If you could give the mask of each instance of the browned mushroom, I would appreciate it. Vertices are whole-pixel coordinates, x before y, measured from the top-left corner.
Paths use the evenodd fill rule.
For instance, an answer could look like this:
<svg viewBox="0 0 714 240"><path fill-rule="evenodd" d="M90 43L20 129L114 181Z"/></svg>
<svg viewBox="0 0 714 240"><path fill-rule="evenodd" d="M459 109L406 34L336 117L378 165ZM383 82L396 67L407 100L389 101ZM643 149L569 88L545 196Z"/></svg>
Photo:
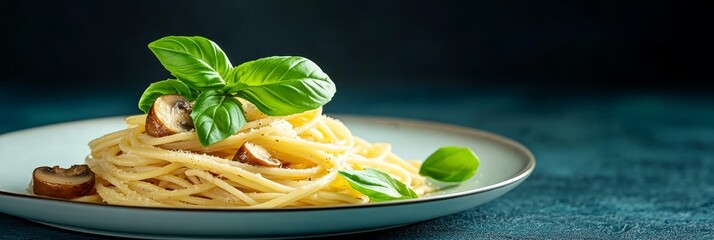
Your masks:
<svg viewBox="0 0 714 240"><path fill-rule="evenodd" d="M59 166L49 167L45 166L36 168L33 172L33 190L34 194L52 197L68 199L89 195L93 190L95 182L95 174L91 171L87 165L73 165L68 169L60 168Z"/></svg>
<svg viewBox="0 0 714 240"><path fill-rule="evenodd" d="M281 165L280 161L272 157L270 153L263 147L259 145L249 142L245 142L239 149L235 155L233 159L241 162L256 165L273 167L277 167Z"/></svg>
<svg viewBox="0 0 714 240"><path fill-rule="evenodd" d="M147 134L154 137L161 137L171 135L180 132L190 131L194 128L192 120L190 116L192 108L189 102L181 96L177 95L164 95L157 98L154 102L148 113L145 126Z"/></svg>

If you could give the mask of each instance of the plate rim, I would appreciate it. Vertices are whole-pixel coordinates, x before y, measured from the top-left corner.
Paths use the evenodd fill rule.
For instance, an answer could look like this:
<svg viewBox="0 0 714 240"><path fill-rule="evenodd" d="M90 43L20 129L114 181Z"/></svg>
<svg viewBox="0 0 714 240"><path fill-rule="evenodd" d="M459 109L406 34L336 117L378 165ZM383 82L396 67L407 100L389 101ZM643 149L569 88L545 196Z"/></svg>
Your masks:
<svg viewBox="0 0 714 240"><path fill-rule="evenodd" d="M513 176L497 183L470 190L422 198L352 205L298 207L294 208L262 209L211 208L173 208L115 205L72 201L61 199L37 196L4 191L0 188L0 196L29 199L35 201L48 201L59 202L63 204L74 204L95 207L106 207L118 209L148 210L157 211L202 212L268 212L273 213L303 211L316 211L350 209L384 207L399 205L409 205L465 197L509 186L524 180L533 172L536 164L535 156L526 146L512 139L499 134L484 130L428 120L384 116L341 114L324 114L327 116L342 121L342 119L352 119L364 122L394 123L414 127L424 127L441 131L456 132L466 135L489 139L514 149L527 157L527 165ZM125 116L114 116L71 121L61 122L8 132L0 134L0 138L28 131L35 131L53 127L57 127L89 121L108 121L127 118Z"/></svg>

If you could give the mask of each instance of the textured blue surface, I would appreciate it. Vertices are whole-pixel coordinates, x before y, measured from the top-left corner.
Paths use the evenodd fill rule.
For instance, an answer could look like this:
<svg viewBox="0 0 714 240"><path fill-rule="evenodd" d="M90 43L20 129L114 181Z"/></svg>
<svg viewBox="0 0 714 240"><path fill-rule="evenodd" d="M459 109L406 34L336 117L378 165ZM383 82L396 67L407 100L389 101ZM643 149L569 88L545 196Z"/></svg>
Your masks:
<svg viewBox="0 0 714 240"><path fill-rule="evenodd" d="M537 167L531 177L511 192L485 205L456 214L404 227L347 236L362 239L564 239L582 238L591 239L714 239L714 97L705 95L682 95L663 93L584 93L525 91L469 91L454 93L445 89L421 88L387 88L378 90L356 87L343 88L326 108L326 112L389 116L433 120L492 131L512 138L529 147L537 158ZM87 94L80 98L49 101L27 99L23 106L13 106L7 101L15 97L13 93L0 91L0 112L16 112L0 119L0 133L49 123L104 116L135 113L136 96L117 93L102 96ZM59 230L0 213L0 239L95 239L104 237Z"/></svg>

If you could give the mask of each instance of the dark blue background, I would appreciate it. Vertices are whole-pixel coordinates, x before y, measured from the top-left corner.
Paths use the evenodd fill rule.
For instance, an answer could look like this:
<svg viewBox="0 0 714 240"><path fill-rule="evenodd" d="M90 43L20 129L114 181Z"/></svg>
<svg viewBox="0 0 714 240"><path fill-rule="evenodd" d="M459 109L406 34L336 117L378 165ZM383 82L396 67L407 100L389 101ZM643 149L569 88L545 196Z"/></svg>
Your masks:
<svg viewBox="0 0 714 240"><path fill-rule="evenodd" d="M0 111L6 116L0 119L0 132L54 122L102 116L137 113L135 102L149 83L170 77L145 45L165 35L203 35L219 43L234 64L272 55L298 55L307 57L318 63L338 85L337 101L353 95L360 100L371 99L369 86L397 93L414 94L414 89L441 89L444 96L458 89L458 96L493 90L544 92L555 90L598 93L604 96L615 93L660 92L686 95L691 93L708 94L714 90L711 62L714 38L709 35L712 3L678 3L663 1L538 1L250 1L173 1L0 1L0 28L4 34L0 41L4 49L0 66ZM41 117L32 116L32 107L46 107L49 112ZM432 98L432 91L419 98ZM353 112L339 107L333 111ZM110 104L112 107L91 107Z"/></svg>
<svg viewBox="0 0 714 240"><path fill-rule="evenodd" d="M712 4L679 3L660 1L523 1L217 1L178 1L76 1L66 2L44 1L3 1L0 6L3 51L2 86L30 92L41 90L49 91L95 90L100 87L138 93L149 83L169 76L146 47L147 43L167 35L204 35L220 44L235 64L270 55L301 55L314 60L340 84L374 84L389 82L395 85L457 85L477 88L490 87L603 89L690 89L713 85L710 70L713 38L709 36Z"/></svg>
<svg viewBox="0 0 714 240"><path fill-rule="evenodd" d="M711 3L701 4L658 1L526 1L388 1L211 1L102 1L0 1L0 27L3 32L0 71L0 133L63 121L140 113L135 104L147 84L170 77L145 45L165 35L203 35L219 43L234 64L271 55L301 55L318 63L338 85L338 94L325 108L326 112L405 117L451 123L496 132L520 141L532 149L539 163L533 175L514 191L486 205L462 213L396 229L354 236L361 238L402 239L425 238L547 238L714 238L714 78L712 71ZM13 239L50 238L78 239L95 237L59 230L0 214L0 238Z"/></svg>

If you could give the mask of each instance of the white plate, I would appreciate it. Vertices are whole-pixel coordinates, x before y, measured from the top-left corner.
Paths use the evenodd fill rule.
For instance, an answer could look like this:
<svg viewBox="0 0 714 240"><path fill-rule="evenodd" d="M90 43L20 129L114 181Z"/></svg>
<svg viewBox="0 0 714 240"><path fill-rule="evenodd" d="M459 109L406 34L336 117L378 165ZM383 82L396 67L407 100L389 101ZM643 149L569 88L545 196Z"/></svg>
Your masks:
<svg viewBox="0 0 714 240"><path fill-rule="evenodd" d="M475 177L456 187L440 191L419 199L370 204L334 207L263 210L215 210L150 208L117 206L73 202L35 197L25 194L32 172L36 166L51 165L66 166L83 162L89 151L87 144L90 140L107 133L124 128L123 118L116 117L57 124L0 135L0 151L3 165L0 169L0 211L9 214L57 227L85 232L115 236L161 238L266 238L329 235L374 230L414 223L458 212L483 204L500 196L515 187L531 173L535 165L535 159L529 150L516 142L495 134L467 128L428 122L400 119L348 116L338 116L355 134L369 141L392 143L394 152L406 159L422 159L441 146L458 145L470 147L480 158L481 164Z"/></svg>

